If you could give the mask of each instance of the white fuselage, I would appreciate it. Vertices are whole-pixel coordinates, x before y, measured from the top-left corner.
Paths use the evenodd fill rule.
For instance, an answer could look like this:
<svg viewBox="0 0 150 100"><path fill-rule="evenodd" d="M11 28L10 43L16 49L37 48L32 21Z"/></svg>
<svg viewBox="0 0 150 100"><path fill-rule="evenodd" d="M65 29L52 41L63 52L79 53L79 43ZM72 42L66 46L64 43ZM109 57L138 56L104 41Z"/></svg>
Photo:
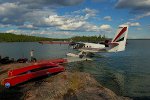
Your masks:
<svg viewBox="0 0 150 100"><path fill-rule="evenodd" d="M105 45L103 44L89 43L84 43L84 46L78 50L81 50L79 51L90 52L99 52L101 50L106 50Z"/></svg>

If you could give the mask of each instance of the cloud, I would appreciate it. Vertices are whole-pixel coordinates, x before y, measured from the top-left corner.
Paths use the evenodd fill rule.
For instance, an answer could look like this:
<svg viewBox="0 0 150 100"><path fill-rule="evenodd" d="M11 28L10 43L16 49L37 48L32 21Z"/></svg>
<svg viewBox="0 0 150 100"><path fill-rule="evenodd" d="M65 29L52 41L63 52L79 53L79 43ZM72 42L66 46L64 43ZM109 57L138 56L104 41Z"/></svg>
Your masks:
<svg viewBox="0 0 150 100"><path fill-rule="evenodd" d="M136 16L135 20L136 19L139 19L150 16L150 12L144 12L146 13Z"/></svg>
<svg viewBox="0 0 150 100"><path fill-rule="evenodd" d="M139 22L125 22L127 23L123 23L127 25L136 27L137 26L141 26Z"/></svg>
<svg viewBox="0 0 150 100"><path fill-rule="evenodd" d="M127 2L126 0L118 0L117 4L116 5L117 8L130 8L135 10L139 10L138 9L140 10L149 8L147 9L149 9L150 7L150 0L131 0Z"/></svg>
<svg viewBox="0 0 150 100"><path fill-rule="evenodd" d="M18 0L20 1L16 0L4 0L6 1L2 0L4 1L0 1L0 3L7 2L12 2L10 3L17 2L22 5L23 4L28 4L30 8L32 5L32 8L37 7L39 8L40 7L44 5L49 6L47 5L51 6L49 5L56 5L54 6L58 5L65 6L70 6L79 4L83 2L85 0Z"/></svg>
<svg viewBox="0 0 150 100"><path fill-rule="evenodd" d="M83 26L87 23L84 21L80 21L78 22L73 22L66 24L62 24L64 25L59 26L59 29L64 30L81 30L81 32L83 28L81 27ZM68 21L69 23L69 20ZM70 19L70 21L71 21L71 20ZM94 30L93 29L93 31L94 31Z"/></svg>
<svg viewBox="0 0 150 100"><path fill-rule="evenodd" d="M51 0L57 3L58 4L66 6L76 5L81 3L85 0L62 0L64 1L60 0Z"/></svg>
<svg viewBox="0 0 150 100"><path fill-rule="evenodd" d="M0 28L10 27L10 25L8 24L6 25L0 24Z"/></svg>
<svg viewBox="0 0 150 100"><path fill-rule="evenodd" d="M79 10L75 12L74 13L73 11L74 15L69 15L71 14L65 15L61 15L63 16L58 15L55 11L48 11L48 14L47 11L43 12L39 11L34 11L30 13L28 13L25 15L25 19L26 18L32 22L34 26L39 27L54 27L58 30L71 31L99 31L99 30L98 26L95 25L88 22L88 20L90 17L95 16L98 11L94 9L84 8L86 9ZM43 16L44 15L46 16ZM36 17L37 16L39 17Z"/></svg>
<svg viewBox="0 0 150 100"><path fill-rule="evenodd" d="M30 34L34 33L44 35L42 34L52 35L56 34L57 35L68 35L70 36L68 32L77 32L75 31L84 32L99 32L103 31L104 32L109 32L107 31L111 29L106 25L105 27L108 27L104 29L104 25L94 25L96 24L90 22L90 19L93 19L99 12L98 10L89 8L85 8L74 12L72 13L67 13L63 15L59 15L56 10L56 8L64 6L68 6L77 5L83 2L85 0L6 0L4 1L0 1L0 23L1 23L0 27L14 26L15 28L16 29L9 30L6 32L21 33L26 34ZM49 27L55 32L45 30L45 29Z"/></svg>
<svg viewBox="0 0 150 100"><path fill-rule="evenodd" d="M42 22L50 26L60 26L64 24L66 23L64 22L72 22L70 21L63 16L58 16L57 14L55 15L51 15L48 17L46 17L42 20L45 22Z"/></svg>
<svg viewBox="0 0 150 100"><path fill-rule="evenodd" d="M118 0L118 2L116 4L116 8L120 9L124 8L131 9L131 12L138 15L136 17L135 19L138 19L143 18L149 16L150 16L150 0L128 0L130 1L124 0Z"/></svg>
<svg viewBox="0 0 150 100"><path fill-rule="evenodd" d="M68 31L70 32L62 31L57 31L45 30L39 31L33 30L35 31L31 31L30 34L32 35L45 37L49 37L54 38L52 37L57 38L55 37L59 38L63 38L62 37L66 38L70 37L75 36L75 33Z"/></svg>
<svg viewBox="0 0 150 100"><path fill-rule="evenodd" d="M88 19L95 16L98 12L97 10L93 9L87 8L80 10L83 15L82 16L78 14L74 16L68 15L59 16L53 8L53 5L61 6L65 6L74 5L78 4L84 1L84 0L43 0L19 0L21 1L13 0L7 0L4 2L1 2L0 7L0 23L4 25L14 25L18 27L18 29L35 29L49 27L55 27L56 29L63 30L74 30L87 31L85 30L92 31L96 31L96 30L95 26L90 24L87 20ZM50 8L52 7L52 9L47 9ZM5 2L7 1L9 1L10 2ZM29 24L24 24L27 23ZM32 10L31 8L32 6Z"/></svg>
<svg viewBox="0 0 150 100"><path fill-rule="evenodd" d="M83 27L82 28L87 31L90 32L99 32L100 30L101 29L97 26L89 23L85 23Z"/></svg>
<svg viewBox="0 0 150 100"><path fill-rule="evenodd" d="M18 27L18 29L28 29L32 30L32 29L36 30L40 28L48 27L52 27L56 28L56 30L73 31L89 31L96 32L100 31L100 28L97 26L88 22L87 20L92 16L95 16L97 12L97 11L93 9L86 8L79 11L81 11L81 12L85 14L86 15L78 15L78 14L74 16L68 15L70 14L61 16L57 15L57 13L53 10L44 10L42 11L40 10L28 12L24 14L23 13L22 20L23 18L22 22L23 20L22 24L24 25L19 24ZM26 23L28 22L28 24L24 24Z"/></svg>
<svg viewBox="0 0 150 100"><path fill-rule="evenodd" d="M111 29L111 26L109 25L103 25L99 27L98 25L95 25L88 22L87 19L81 17L84 17L82 16L78 16L78 15L73 17L71 16L64 16L66 15L62 16L56 15L52 15L50 16L46 18L45 17L42 23L44 23L49 26L54 27L55 27L60 30L69 31L84 31L91 32L89 31L94 32L106 31L105 30L107 31Z"/></svg>
<svg viewBox="0 0 150 100"><path fill-rule="evenodd" d="M55 15L57 13L53 10L34 10L36 11L29 12L23 15L22 18L23 20L24 18L24 22L30 22L33 26L40 27L44 27L48 26L46 22L45 23L45 19L46 17Z"/></svg>
<svg viewBox="0 0 150 100"><path fill-rule="evenodd" d="M18 31L11 29L13 30L7 30L6 33L16 33Z"/></svg>
<svg viewBox="0 0 150 100"><path fill-rule="evenodd" d="M50 32L44 30L38 34L42 34L46 35L44 34L51 35L63 35L68 36L66 35L70 36L73 36L74 34L70 32L62 32L64 31L59 32L55 31L57 32ZM33 32L32 31L32 33L33 33Z"/></svg>
<svg viewBox="0 0 150 100"><path fill-rule="evenodd" d="M5 32L5 33L9 33L20 34L26 34L26 32L22 30L11 29L6 31Z"/></svg>
<svg viewBox="0 0 150 100"><path fill-rule="evenodd" d="M83 2L85 0L18 0L20 1L16 0L1 0L0 3L0 23L5 24L19 25L23 25L25 21L26 22L33 20L34 18L39 19L37 18L44 17L46 15L51 15L52 10L54 10L58 7L65 6L70 6L79 4ZM42 13L44 14L39 16L41 17L38 17L39 14L42 14Z"/></svg>
<svg viewBox="0 0 150 100"><path fill-rule="evenodd" d="M45 23L45 24L50 26L55 27L61 30L69 30L69 31L73 30L76 31L74 30L78 31L76 30L81 31L98 31L94 28L95 26L90 24L90 23L85 20L87 19L83 19L83 18L79 16L72 17L64 16L52 15L47 18L44 18L43 23Z"/></svg>
<svg viewBox="0 0 150 100"><path fill-rule="evenodd" d="M19 25L17 24L22 24L23 20L21 17L24 13L28 12L27 8L25 8L27 7L23 5L19 5L16 3L9 3L8 2L0 4L0 13L1 11L0 16L0 23L5 24L14 24Z"/></svg>
<svg viewBox="0 0 150 100"><path fill-rule="evenodd" d="M34 30L38 30L39 28L34 26L31 24L24 24L24 25L17 27L20 29L25 29Z"/></svg>
<svg viewBox="0 0 150 100"><path fill-rule="evenodd" d="M11 3L8 2L0 4L0 13L1 11L0 16L2 16L11 15L9 16L13 15L17 13L24 12L25 10L23 6L24 5L19 5L16 3ZM21 8L23 9L20 9Z"/></svg>
<svg viewBox="0 0 150 100"><path fill-rule="evenodd" d="M103 2L107 0L92 0L92 1L97 3L98 2Z"/></svg>
<svg viewBox="0 0 150 100"><path fill-rule="evenodd" d="M104 24L99 27L101 29L99 30L107 31L111 31L112 29L110 25Z"/></svg>
<svg viewBox="0 0 150 100"><path fill-rule="evenodd" d="M96 16L96 15L98 12L98 10L86 8L82 10L85 14L86 13L87 18L88 17L92 17Z"/></svg>
<svg viewBox="0 0 150 100"><path fill-rule="evenodd" d="M99 14L99 11L95 9L85 8L85 9L74 11L73 14L81 14L86 15L82 18L87 19L88 19L92 17L95 17L98 12Z"/></svg>
<svg viewBox="0 0 150 100"><path fill-rule="evenodd" d="M112 21L112 20L111 16L105 16L103 19L108 21Z"/></svg>

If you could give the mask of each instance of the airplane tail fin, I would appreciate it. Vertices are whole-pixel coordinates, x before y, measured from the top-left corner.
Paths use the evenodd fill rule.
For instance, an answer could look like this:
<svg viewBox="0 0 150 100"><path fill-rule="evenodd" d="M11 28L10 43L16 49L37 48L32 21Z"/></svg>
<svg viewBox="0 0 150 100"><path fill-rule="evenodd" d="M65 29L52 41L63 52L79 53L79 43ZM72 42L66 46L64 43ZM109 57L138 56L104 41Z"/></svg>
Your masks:
<svg viewBox="0 0 150 100"><path fill-rule="evenodd" d="M124 51L125 50L127 37L128 31L128 25L120 25L115 36L112 40L110 44L109 51L109 52L113 52Z"/></svg>

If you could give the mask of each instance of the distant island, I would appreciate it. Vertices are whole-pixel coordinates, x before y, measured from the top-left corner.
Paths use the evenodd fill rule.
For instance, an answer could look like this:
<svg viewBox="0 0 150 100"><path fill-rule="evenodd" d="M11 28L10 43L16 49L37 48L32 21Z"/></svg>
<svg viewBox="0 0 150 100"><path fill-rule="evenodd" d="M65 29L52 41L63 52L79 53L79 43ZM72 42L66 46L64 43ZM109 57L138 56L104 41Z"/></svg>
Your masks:
<svg viewBox="0 0 150 100"><path fill-rule="evenodd" d="M86 42L97 42L106 40L106 37L104 36L98 35L100 36L77 36L69 38L64 39L50 38L43 37L33 36L20 34L18 35L19 34L7 33L0 33L0 42L32 42L47 41L68 41L81 42L79 41Z"/></svg>

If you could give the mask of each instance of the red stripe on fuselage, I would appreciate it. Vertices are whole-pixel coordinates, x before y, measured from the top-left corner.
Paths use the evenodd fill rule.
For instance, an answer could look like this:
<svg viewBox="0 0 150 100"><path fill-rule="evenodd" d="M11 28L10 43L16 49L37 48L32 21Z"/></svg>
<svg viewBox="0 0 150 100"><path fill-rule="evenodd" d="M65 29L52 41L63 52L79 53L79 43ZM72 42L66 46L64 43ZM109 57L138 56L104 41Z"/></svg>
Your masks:
<svg viewBox="0 0 150 100"><path fill-rule="evenodd" d="M113 42L115 42L127 29L127 27L124 27L116 37Z"/></svg>

